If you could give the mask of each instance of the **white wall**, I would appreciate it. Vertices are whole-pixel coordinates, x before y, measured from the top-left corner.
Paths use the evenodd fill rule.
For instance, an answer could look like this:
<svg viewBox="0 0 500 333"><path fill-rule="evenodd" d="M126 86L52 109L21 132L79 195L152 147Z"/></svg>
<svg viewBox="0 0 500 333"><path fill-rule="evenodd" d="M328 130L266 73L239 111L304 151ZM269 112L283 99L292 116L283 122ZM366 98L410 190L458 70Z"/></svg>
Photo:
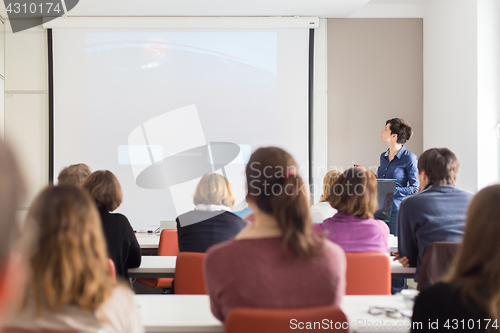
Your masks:
<svg viewBox="0 0 500 333"><path fill-rule="evenodd" d="M459 158L461 162L461 171L458 177L457 186L470 191L477 191L478 185L477 175L478 115L477 111L478 97L477 77L478 73L477 60L477 2L470 0L431 0L426 5L424 15L424 58L424 150L433 147L446 147L452 150Z"/></svg>
<svg viewBox="0 0 500 333"><path fill-rule="evenodd" d="M499 182L500 178L500 165L499 161L500 153L500 138L497 137L497 126L500 121L500 1L496 0L479 0L478 5L478 85L477 89L478 95L478 118L477 122L478 140L478 189L491 184Z"/></svg>
<svg viewBox="0 0 500 333"><path fill-rule="evenodd" d="M12 33L8 19L6 23L5 40L6 51L5 56L5 88L6 92L5 105L5 138L13 147L25 177L28 189L28 197L21 208L25 210L38 191L48 183L48 85L47 44L46 31L39 26L22 32Z"/></svg>

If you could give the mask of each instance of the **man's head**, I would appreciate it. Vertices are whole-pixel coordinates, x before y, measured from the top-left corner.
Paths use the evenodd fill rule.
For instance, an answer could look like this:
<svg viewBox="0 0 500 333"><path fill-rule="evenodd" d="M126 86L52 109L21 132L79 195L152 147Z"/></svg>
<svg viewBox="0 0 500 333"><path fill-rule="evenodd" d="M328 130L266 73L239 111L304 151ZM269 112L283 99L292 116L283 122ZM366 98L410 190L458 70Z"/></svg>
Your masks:
<svg viewBox="0 0 500 333"><path fill-rule="evenodd" d="M454 186L455 184L457 175L459 171L460 164L459 160L453 152L446 148L434 148L426 150L419 158L418 161L419 179L421 188L424 188L429 182L436 186L440 186L449 184Z"/></svg>
<svg viewBox="0 0 500 333"><path fill-rule="evenodd" d="M25 279L27 275L27 266L19 252L20 248L19 244L21 237L19 225L17 218L17 211L25 191L24 184L18 167L11 151L4 143L0 141L0 325L3 321L7 310L11 309L23 293Z"/></svg>
<svg viewBox="0 0 500 333"><path fill-rule="evenodd" d="M78 164L74 164L62 169L58 176L58 184L68 184L78 186L82 185L81 184L92 172L86 164L80 163Z"/></svg>

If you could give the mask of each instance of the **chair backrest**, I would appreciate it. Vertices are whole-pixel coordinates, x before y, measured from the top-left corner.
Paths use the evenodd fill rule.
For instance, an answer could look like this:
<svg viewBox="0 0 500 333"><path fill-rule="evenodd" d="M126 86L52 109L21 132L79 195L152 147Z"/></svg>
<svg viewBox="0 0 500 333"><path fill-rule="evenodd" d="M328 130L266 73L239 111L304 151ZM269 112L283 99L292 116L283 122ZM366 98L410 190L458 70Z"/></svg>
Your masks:
<svg viewBox="0 0 500 333"><path fill-rule="evenodd" d="M391 291L391 277L390 258L386 253L380 252L362 252L360 253L346 253L347 262L346 283L346 295L389 295Z"/></svg>
<svg viewBox="0 0 500 333"><path fill-rule="evenodd" d="M298 323L320 323L316 327L312 326L313 329L307 329L307 332L325 332L325 328L321 325L328 320L328 331L348 332L348 322L346 316L339 307L331 306L323 306L321 307L282 309L246 308L236 308L230 312L225 322L225 333L272 333L295 332L300 328Z"/></svg>
<svg viewBox="0 0 500 333"><path fill-rule="evenodd" d="M417 289L420 290L425 286L437 283L448 271L454 259L458 252L461 242L443 241L432 243L428 246L424 254L419 272Z"/></svg>
<svg viewBox="0 0 500 333"><path fill-rule="evenodd" d="M164 229L161 231L158 250L158 256L177 256L179 253L177 229Z"/></svg>
<svg viewBox="0 0 500 333"><path fill-rule="evenodd" d="M177 256L174 280L174 294L207 294L205 287L205 281L203 269L203 261L206 253L182 252Z"/></svg>
<svg viewBox="0 0 500 333"><path fill-rule="evenodd" d="M116 284L117 279L116 276L116 268L114 263L112 259L109 258L107 259L109 272L112 279L115 284Z"/></svg>

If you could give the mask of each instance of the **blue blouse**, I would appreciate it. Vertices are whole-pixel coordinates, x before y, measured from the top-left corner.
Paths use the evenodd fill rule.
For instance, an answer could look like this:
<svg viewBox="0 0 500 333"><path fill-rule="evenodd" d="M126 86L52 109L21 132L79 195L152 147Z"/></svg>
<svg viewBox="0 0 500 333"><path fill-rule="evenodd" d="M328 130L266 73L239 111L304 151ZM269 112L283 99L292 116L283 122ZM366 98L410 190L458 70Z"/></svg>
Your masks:
<svg viewBox="0 0 500 333"><path fill-rule="evenodd" d="M396 185L394 195L392 211L398 211L402 200L407 196L417 193L419 185L417 163L417 159L416 155L407 150L404 145L402 147L391 162L389 162L389 149L380 155L380 165L378 169L377 176L378 179L396 179Z"/></svg>

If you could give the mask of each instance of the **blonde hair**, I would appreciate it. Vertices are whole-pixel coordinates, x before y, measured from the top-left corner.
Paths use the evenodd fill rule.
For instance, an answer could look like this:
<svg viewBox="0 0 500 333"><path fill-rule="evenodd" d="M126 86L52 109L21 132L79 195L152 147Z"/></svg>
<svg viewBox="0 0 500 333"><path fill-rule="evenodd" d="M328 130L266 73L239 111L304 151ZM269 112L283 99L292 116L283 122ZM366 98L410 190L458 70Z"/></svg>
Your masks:
<svg viewBox="0 0 500 333"><path fill-rule="evenodd" d="M34 293L35 304L38 309L43 306L55 312L68 305L74 305L87 312L93 312L110 297L113 285L107 263L107 252L99 215L90 196L83 190L71 185L62 185L47 188L40 193L28 211L27 223L34 223L39 232L38 248L31 258L32 278L30 291Z"/></svg>
<svg viewBox="0 0 500 333"><path fill-rule="evenodd" d="M330 191L338 177L342 174L342 172L336 169L332 169L327 172L324 178L323 183L323 197L321 201L324 202L329 202L330 197L333 193Z"/></svg>
<svg viewBox="0 0 500 333"><path fill-rule="evenodd" d="M202 177L196 188L194 196L193 201L195 205L202 204L225 205L223 206L233 207L235 200L232 188L230 184L226 178L216 173L210 173L212 174L207 174Z"/></svg>
<svg viewBox="0 0 500 333"><path fill-rule="evenodd" d="M377 197L377 182L374 174L365 167L354 167L343 172L337 179L334 184L330 189L330 193L329 202L333 208L344 214L356 216L362 219L373 218L374 213L378 206Z"/></svg>
<svg viewBox="0 0 500 333"><path fill-rule="evenodd" d="M462 294L464 300L471 299L494 319L500 319L500 264L500 244L497 239L500 232L500 185L494 185L485 188L476 194L472 200L468 209L465 231L462 244L450 271L444 281L456 283Z"/></svg>
<svg viewBox="0 0 500 333"><path fill-rule="evenodd" d="M113 173L107 170L98 170L93 173L82 183L81 187L88 191L90 195L95 202L98 208L103 209L109 212L113 211L119 207L122 201L122 190L119 181Z"/></svg>
<svg viewBox="0 0 500 333"><path fill-rule="evenodd" d="M58 176L58 184L68 184L78 186L80 186L83 181L92 173L91 169L87 165L83 163L74 164L64 168L61 170Z"/></svg>

